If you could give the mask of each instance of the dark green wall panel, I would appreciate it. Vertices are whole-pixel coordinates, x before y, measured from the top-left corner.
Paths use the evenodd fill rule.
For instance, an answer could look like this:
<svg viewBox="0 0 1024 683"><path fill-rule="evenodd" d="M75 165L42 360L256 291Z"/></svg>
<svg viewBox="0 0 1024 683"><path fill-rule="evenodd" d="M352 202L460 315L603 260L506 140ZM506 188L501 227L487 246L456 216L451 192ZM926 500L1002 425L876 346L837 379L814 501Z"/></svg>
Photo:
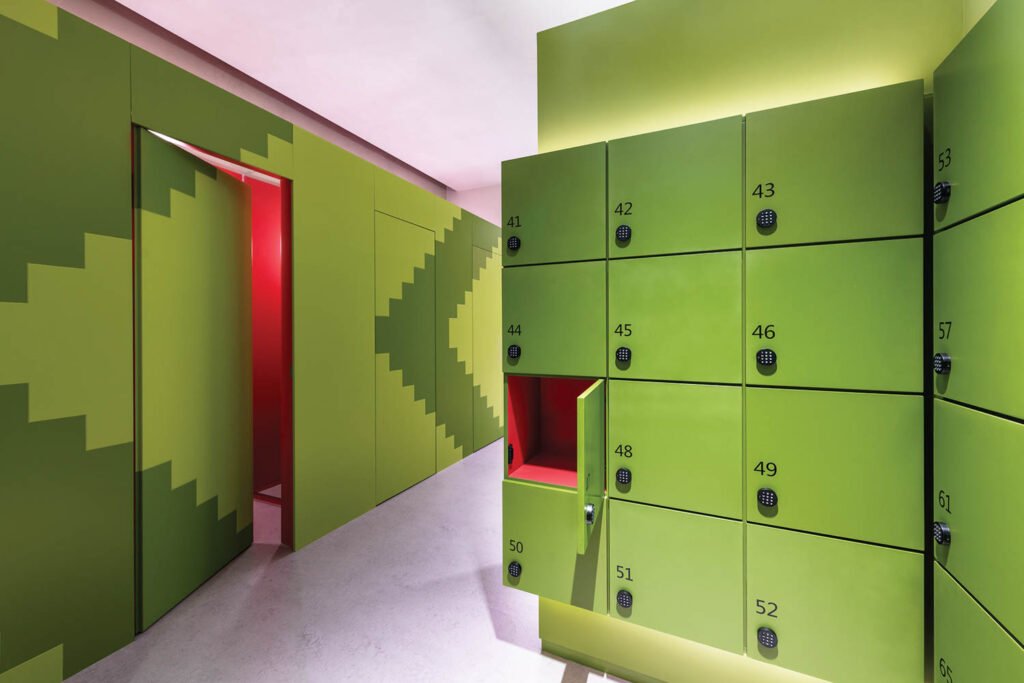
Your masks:
<svg viewBox="0 0 1024 683"><path fill-rule="evenodd" d="M293 125L137 47L131 46L131 116L135 123L224 156L287 177L293 176Z"/></svg>
<svg viewBox="0 0 1024 683"><path fill-rule="evenodd" d="M294 471L295 545L298 549L374 507L374 303L373 166L301 129L296 129L293 215Z"/></svg>
<svg viewBox="0 0 1024 683"><path fill-rule="evenodd" d="M0 514L0 534L9 550L0 555L0 680L36 680L60 671L69 676L127 643L133 636L131 248L129 45L50 5L27 0L0 4L0 92L4 93L0 127L0 300Z"/></svg>

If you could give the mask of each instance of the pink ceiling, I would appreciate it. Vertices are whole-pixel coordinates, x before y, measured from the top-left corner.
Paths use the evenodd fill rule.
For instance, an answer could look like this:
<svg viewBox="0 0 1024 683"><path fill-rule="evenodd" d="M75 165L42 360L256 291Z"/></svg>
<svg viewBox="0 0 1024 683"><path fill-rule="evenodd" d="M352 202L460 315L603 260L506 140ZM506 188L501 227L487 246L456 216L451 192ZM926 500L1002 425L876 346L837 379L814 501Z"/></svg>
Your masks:
<svg viewBox="0 0 1024 683"><path fill-rule="evenodd" d="M267 0L119 0L120 3L458 191L499 183L501 160L536 152L536 32L622 4L624 0L308 0L288 2Z"/></svg>

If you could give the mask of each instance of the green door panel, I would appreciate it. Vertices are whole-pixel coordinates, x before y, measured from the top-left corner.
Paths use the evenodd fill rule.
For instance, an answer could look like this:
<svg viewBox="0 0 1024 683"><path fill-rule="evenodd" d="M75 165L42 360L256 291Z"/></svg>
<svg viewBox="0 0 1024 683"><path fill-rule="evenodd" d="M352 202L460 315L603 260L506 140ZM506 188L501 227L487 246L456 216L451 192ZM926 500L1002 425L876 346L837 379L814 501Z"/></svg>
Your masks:
<svg viewBox="0 0 1024 683"><path fill-rule="evenodd" d="M935 545L935 557L1008 629L1019 638L1024 636L1024 551L1014 539L1019 538L1019 487L1024 478L1024 425L936 399L934 421L934 472L933 513L935 520L948 524L951 531L951 542L947 545Z"/></svg>
<svg viewBox="0 0 1024 683"><path fill-rule="evenodd" d="M595 528L594 523L602 508L605 490L605 416L606 388L605 381L599 379L577 398L577 495L578 539L577 552L581 555L585 554Z"/></svg>
<svg viewBox="0 0 1024 683"><path fill-rule="evenodd" d="M923 550L924 520L921 506L924 472L923 398L919 396L748 388L746 396L746 495L748 521L912 549ZM758 505L758 492L763 486L775 492L778 502L774 507Z"/></svg>
<svg viewBox="0 0 1024 683"><path fill-rule="evenodd" d="M574 376L605 376L605 262L587 262L502 269L503 356L505 372L520 374L540 374ZM517 345L522 349L520 358L510 358L507 350L510 345Z"/></svg>
<svg viewBox="0 0 1024 683"><path fill-rule="evenodd" d="M436 409L435 308L435 253L434 232L378 212L375 216L376 381L375 386L376 430L375 491L378 504L436 473L435 413Z"/></svg>
<svg viewBox="0 0 1024 683"><path fill-rule="evenodd" d="M614 500L609 506L610 575L608 604L613 617L735 653L743 652L743 526L740 522ZM617 601L618 592L625 590L632 596L632 606L624 609Z"/></svg>
<svg viewBox="0 0 1024 683"><path fill-rule="evenodd" d="M503 565L504 585L603 614L607 611L607 554L606 508L597 512L591 537L585 554L577 554L578 499L576 491L519 481L505 480L502 487L503 517ZM508 570L512 561L521 565L521 575L513 578Z"/></svg>
<svg viewBox="0 0 1024 683"><path fill-rule="evenodd" d="M374 168L374 202L375 210L428 229L436 231L440 229L443 200L432 193L383 169Z"/></svg>
<svg viewBox="0 0 1024 683"><path fill-rule="evenodd" d="M1019 267L1024 257L1024 203L1015 203L938 234L934 237L934 317L933 344L936 352L949 354L953 362L949 374L935 376L935 392L941 396L1019 418L1024 418L1024 370L1015 362L1024 330L1024 324L1015 312L1024 298L1024 281Z"/></svg>
<svg viewBox="0 0 1024 683"><path fill-rule="evenodd" d="M502 165L502 195L503 248L504 265L511 265L601 259L606 257L605 236L606 144L602 142L580 147L506 161ZM506 240L513 234L521 240L521 246L516 250L509 250Z"/></svg>
<svg viewBox="0 0 1024 683"><path fill-rule="evenodd" d="M501 302L501 269L498 249L486 250L473 246L474 279L471 296L472 326L472 351L473 451L478 450L502 437L504 424L502 359Z"/></svg>
<svg viewBox="0 0 1024 683"><path fill-rule="evenodd" d="M747 528L747 656L837 683L919 683L923 678L924 647L923 582L924 563L921 554L750 524ZM778 639L777 647L769 650L758 643L757 633L759 628L773 629Z"/></svg>
<svg viewBox="0 0 1024 683"><path fill-rule="evenodd" d="M741 190L743 166L743 118L738 116L724 119L616 140L608 142L608 254L615 258L740 248L742 243L742 207ZM626 241L617 240L616 229L621 225L630 226L632 236Z"/></svg>
<svg viewBox="0 0 1024 683"><path fill-rule="evenodd" d="M607 488L610 496L621 499L739 519L742 513L742 391L740 387L611 380L608 391L608 467ZM620 469L629 470L629 484L618 483L617 474Z"/></svg>
<svg viewBox="0 0 1024 683"><path fill-rule="evenodd" d="M147 628L252 543L252 386L251 235L249 190L243 183L145 131L138 132L138 180L136 250L136 367L139 573L139 629Z"/></svg>
<svg viewBox="0 0 1024 683"><path fill-rule="evenodd" d="M741 383L742 346L739 335L742 330L742 259L740 251L611 261L608 266L609 298L608 315L609 375L616 378L728 383ZM620 346L630 349L631 360L624 362L617 359L617 350Z"/></svg>
<svg viewBox="0 0 1024 683"><path fill-rule="evenodd" d="M746 375L748 384L912 392L922 391L922 244L920 238L847 244L756 250L747 253L746 301ZM777 365L764 367L756 363L757 351L770 348L777 353Z"/></svg>
<svg viewBox="0 0 1024 683"><path fill-rule="evenodd" d="M296 550L374 507L375 402L374 325L374 249L373 166L303 129L295 129L295 182L293 186L293 250L294 484L294 541Z"/></svg>
<svg viewBox="0 0 1024 683"><path fill-rule="evenodd" d="M1024 90L1020 86L1020 75L1024 67L1024 53L1020 49L1020 27L1024 22L1024 5L1013 0L996 2L934 73L934 173L936 182L949 182L952 186L949 202L935 206L935 229L946 226L1024 194L1024 170L1019 162L1024 154L1024 137L1007 132L1020 129L1020 112L1024 110Z"/></svg>
<svg viewBox="0 0 1024 683"><path fill-rule="evenodd" d="M922 210L924 137L923 82L916 81L748 114L746 118L746 245L752 247L921 234L923 230ZM760 230L755 220L759 210L773 209L778 215L776 227Z"/></svg>
<svg viewBox="0 0 1024 683"><path fill-rule="evenodd" d="M1017 681L1024 681L1024 649L1002 628L984 610L940 565L934 564L934 680L938 683Z"/></svg>

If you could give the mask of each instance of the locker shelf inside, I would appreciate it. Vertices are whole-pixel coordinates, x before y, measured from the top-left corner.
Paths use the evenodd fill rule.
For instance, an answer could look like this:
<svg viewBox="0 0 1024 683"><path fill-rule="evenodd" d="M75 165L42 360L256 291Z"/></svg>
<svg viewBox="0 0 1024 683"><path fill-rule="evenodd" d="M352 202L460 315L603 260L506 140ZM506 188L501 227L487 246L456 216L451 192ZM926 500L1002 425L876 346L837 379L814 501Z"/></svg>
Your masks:
<svg viewBox="0 0 1024 683"><path fill-rule="evenodd" d="M507 376L509 477L542 483L575 488L577 483L577 398L591 386L594 380L568 378Z"/></svg>

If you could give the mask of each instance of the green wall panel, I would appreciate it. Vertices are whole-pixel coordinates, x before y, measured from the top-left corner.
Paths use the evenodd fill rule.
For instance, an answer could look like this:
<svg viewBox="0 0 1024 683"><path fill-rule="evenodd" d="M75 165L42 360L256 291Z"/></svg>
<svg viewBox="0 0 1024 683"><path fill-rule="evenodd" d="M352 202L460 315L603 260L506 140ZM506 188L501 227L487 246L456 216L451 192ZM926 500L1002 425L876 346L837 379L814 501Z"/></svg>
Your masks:
<svg viewBox="0 0 1024 683"><path fill-rule="evenodd" d="M445 202L436 195L382 169L374 168L374 203L377 211L413 224L435 231L441 230L443 221L442 214L446 209Z"/></svg>
<svg viewBox="0 0 1024 683"><path fill-rule="evenodd" d="M576 376L604 376L606 367L605 352L605 293L606 265L604 261L504 268L502 274L502 352L504 371L519 374L542 374ZM521 347L521 357L511 359L506 350L513 344Z"/></svg>
<svg viewBox="0 0 1024 683"><path fill-rule="evenodd" d="M952 365L950 374L935 376L935 390L938 395L1019 418L1024 418L1024 393L1020 388L1024 380L1024 373L1014 361L1024 327L1018 316L1011 314L1024 300L1024 279L1020 275L1020 265L1024 255L1024 203L1015 203L938 234L934 238L933 304L935 325L932 332L934 351L951 355Z"/></svg>
<svg viewBox="0 0 1024 683"><path fill-rule="evenodd" d="M838 683L917 683L923 679L924 649L923 562L921 554L759 526L747 525L747 655ZM772 651L759 645L756 631L764 626L776 632L779 645Z"/></svg>
<svg viewBox="0 0 1024 683"><path fill-rule="evenodd" d="M741 248L742 202L740 192L743 173L743 118L736 117L610 141L608 145L608 254L612 258ZM626 241L617 240L616 229L621 225L629 225L632 237Z"/></svg>
<svg viewBox="0 0 1024 683"><path fill-rule="evenodd" d="M949 202L935 207L935 228L941 228L1024 194L1024 176L1019 161L1024 151L1024 140L1019 135L1006 133L1020 128L1019 112L1024 110L1024 91L1019 86L1019 77L1024 65L1024 55L1020 50L1020 27L1024 21L1024 4L1014 0L1004 0L994 5L935 71L934 126L934 173L936 182L944 181L953 184Z"/></svg>
<svg viewBox="0 0 1024 683"><path fill-rule="evenodd" d="M982 681L1024 681L1024 649L965 592L947 572L935 563L934 570L934 596L935 610L934 633L934 680L939 683Z"/></svg>
<svg viewBox="0 0 1024 683"><path fill-rule="evenodd" d="M473 389L474 451L502 437L504 424L504 404L503 399L501 321L501 274L500 253L496 247L487 250L474 246L473 251L474 279L472 293L473 347L472 371L473 375ZM494 225L484 224L491 228L492 234L499 233Z"/></svg>
<svg viewBox="0 0 1024 683"><path fill-rule="evenodd" d="M742 513L741 485L742 475L743 400L740 387L612 380L609 386L608 421L608 495L615 498L739 519ZM623 485L615 480L620 467L629 470L631 483Z"/></svg>
<svg viewBox="0 0 1024 683"><path fill-rule="evenodd" d="M920 502L924 493L923 398L916 396L749 388L746 392L746 519L761 523L918 550L923 550L924 520ZM773 508L758 505L758 490L764 486L776 493L779 502Z"/></svg>
<svg viewBox="0 0 1024 683"><path fill-rule="evenodd" d="M436 450L435 421L436 404L435 363L435 298L436 264L434 232L378 212L375 216L375 240L376 388L376 447L375 488L376 502L383 502L436 472Z"/></svg>
<svg viewBox="0 0 1024 683"><path fill-rule="evenodd" d="M701 254L611 261L608 267L608 363L610 377L740 384L742 376L742 254L736 252ZM619 347L629 348L633 356L629 362L619 361L616 354Z"/></svg>
<svg viewBox="0 0 1024 683"><path fill-rule="evenodd" d="M152 624L252 542L252 394L251 223L248 189L243 183L142 130L138 138L138 202L136 244L136 368L139 568L141 630Z"/></svg>
<svg viewBox="0 0 1024 683"><path fill-rule="evenodd" d="M582 147L506 161L502 163L502 183L503 261L505 265L516 265L597 259L605 259L606 144L599 143ZM507 239L513 235L521 239L521 247L515 250L508 249Z"/></svg>
<svg viewBox="0 0 1024 683"><path fill-rule="evenodd" d="M743 653L743 526L740 522L618 501L610 504L609 603L611 616L736 653ZM629 592L632 598L632 607L624 608L616 601L620 589Z"/></svg>
<svg viewBox="0 0 1024 683"><path fill-rule="evenodd" d="M934 427L934 489L932 497L934 519L949 525L951 532L951 544L934 546L936 559L1017 638L1024 637L1024 588L1020 579L1024 571L1024 552L1014 540L1019 535L1017 489L1024 476L1024 425L936 399Z"/></svg>
<svg viewBox="0 0 1024 683"><path fill-rule="evenodd" d="M503 560L502 569L505 585L604 614L607 610L607 508L602 508L596 516L593 530L585 554L577 554L578 510L577 491L518 481L504 480L502 488L503 522L502 552ZM521 564L522 572L519 577L512 577L507 570L513 560Z"/></svg>
<svg viewBox="0 0 1024 683"><path fill-rule="evenodd" d="M375 502L374 489L374 291L373 166L301 129L295 129L295 180L293 191L294 496L294 538L296 550L372 508Z"/></svg>
<svg viewBox="0 0 1024 683"><path fill-rule="evenodd" d="M922 391L922 239L902 239L847 244L754 250L746 253L746 379L748 384L914 392ZM762 367L754 362L758 351L767 347L777 352L777 366ZM767 325L773 325L774 338L754 336L760 327L763 335Z"/></svg>
<svg viewBox="0 0 1024 683"><path fill-rule="evenodd" d="M0 556L0 681L38 681L69 676L131 641L134 631L132 501L133 449L129 48L127 44L46 3L30 0L0 2L0 86L4 99L0 145L0 200L5 216L0 223L0 453L0 481L7 483L0 501L0 534L12 550Z"/></svg>
<svg viewBox="0 0 1024 683"><path fill-rule="evenodd" d="M923 83L916 81L749 114L746 118L746 245L750 247L920 234L924 231L920 196L924 189L922 161L924 150ZM754 217L763 209L776 210L778 222L772 229L759 229Z"/></svg>
<svg viewBox="0 0 1024 683"><path fill-rule="evenodd" d="M234 95L137 47L131 46L131 117L135 123L226 157L286 177L293 176L293 125Z"/></svg>

